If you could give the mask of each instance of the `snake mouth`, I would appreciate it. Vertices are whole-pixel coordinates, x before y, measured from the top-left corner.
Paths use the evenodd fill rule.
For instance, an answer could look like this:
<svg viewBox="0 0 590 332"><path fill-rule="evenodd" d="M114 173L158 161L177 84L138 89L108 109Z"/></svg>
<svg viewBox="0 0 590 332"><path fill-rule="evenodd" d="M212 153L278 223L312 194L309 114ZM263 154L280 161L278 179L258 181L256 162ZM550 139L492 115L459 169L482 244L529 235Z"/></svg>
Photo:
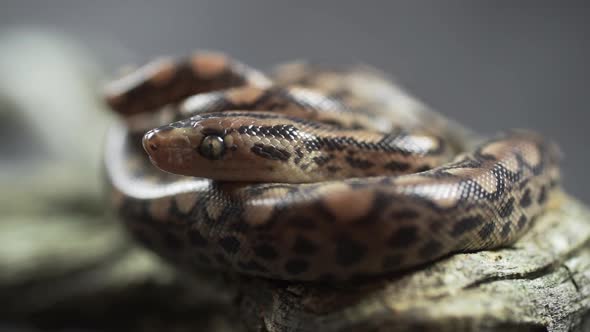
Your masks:
<svg viewBox="0 0 590 332"><path fill-rule="evenodd" d="M170 126L166 126L151 130L145 134L142 140L142 144L145 151L148 155L152 163L159 168L165 171L172 172L184 169L194 163L196 158L195 154L197 143L195 145L196 137L183 128L175 128Z"/></svg>
<svg viewBox="0 0 590 332"><path fill-rule="evenodd" d="M149 131L143 136L142 143L143 147L146 152L151 155L163 150L179 150L183 149L190 150L194 149L198 145L197 143L200 139L196 133L189 128L177 128L170 126L163 126Z"/></svg>

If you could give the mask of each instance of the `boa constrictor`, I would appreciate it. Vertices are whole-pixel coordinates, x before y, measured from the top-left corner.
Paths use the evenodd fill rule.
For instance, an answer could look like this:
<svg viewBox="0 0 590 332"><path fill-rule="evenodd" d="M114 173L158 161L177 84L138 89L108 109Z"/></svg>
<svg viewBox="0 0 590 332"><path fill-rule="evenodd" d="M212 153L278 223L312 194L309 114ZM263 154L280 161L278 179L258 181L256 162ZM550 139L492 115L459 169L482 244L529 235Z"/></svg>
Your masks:
<svg viewBox="0 0 590 332"><path fill-rule="evenodd" d="M376 99L358 93L356 89L370 89L375 96L389 83L368 70L327 70L303 64L286 65L272 78L221 54L201 52L182 60L165 58L153 62L109 84L106 90L107 104L124 118L107 135L105 159L113 206L136 238L168 260L187 269L217 269L276 279L310 281L349 280L357 277L381 275L414 267L453 253L494 248L513 243L533 225L535 218L541 214L559 183L558 150L554 144L529 131L513 130L473 145L452 138L454 130L422 112L409 121L407 115Z"/></svg>

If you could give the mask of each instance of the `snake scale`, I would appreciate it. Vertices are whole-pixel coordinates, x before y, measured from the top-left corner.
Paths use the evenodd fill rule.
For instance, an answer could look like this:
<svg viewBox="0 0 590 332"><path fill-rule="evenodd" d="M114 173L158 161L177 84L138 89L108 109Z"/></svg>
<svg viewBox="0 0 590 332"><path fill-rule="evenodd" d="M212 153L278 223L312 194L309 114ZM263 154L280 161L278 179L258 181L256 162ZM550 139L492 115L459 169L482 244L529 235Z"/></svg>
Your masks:
<svg viewBox="0 0 590 332"><path fill-rule="evenodd" d="M166 58L154 61L107 85L105 96L107 104L123 118L107 135L105 163L113 207L137 239L169 261L186 269L224 270L282 280L317 281L342 281L406 270L454 253L496 248L513 243L532 226L559 185L559 152L556 145L533 132L514 129L472 146L453 143L444 131L423 119L410 125L402 122L391 109L378 109L373 100L362 100L345 82L356 74L298 64L272 78L220 53L200 52L183 59Z"/></svg>

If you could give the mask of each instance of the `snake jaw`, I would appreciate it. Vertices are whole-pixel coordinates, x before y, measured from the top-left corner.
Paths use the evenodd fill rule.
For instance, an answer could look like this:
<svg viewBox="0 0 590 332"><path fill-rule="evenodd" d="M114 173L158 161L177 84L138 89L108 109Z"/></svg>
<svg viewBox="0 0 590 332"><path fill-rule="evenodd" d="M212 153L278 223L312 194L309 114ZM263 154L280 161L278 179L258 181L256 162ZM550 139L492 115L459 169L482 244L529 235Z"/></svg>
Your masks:
<svg viewBox="0 0 590 332"><path fill-rule="evenodd" d="M185 173L194 165L199 145L202 140L200 136L188 128L179 128L171 126L164 126L149 131L143 136L142 144L152 163L158 168L167 172L180 173Z"/></svg>

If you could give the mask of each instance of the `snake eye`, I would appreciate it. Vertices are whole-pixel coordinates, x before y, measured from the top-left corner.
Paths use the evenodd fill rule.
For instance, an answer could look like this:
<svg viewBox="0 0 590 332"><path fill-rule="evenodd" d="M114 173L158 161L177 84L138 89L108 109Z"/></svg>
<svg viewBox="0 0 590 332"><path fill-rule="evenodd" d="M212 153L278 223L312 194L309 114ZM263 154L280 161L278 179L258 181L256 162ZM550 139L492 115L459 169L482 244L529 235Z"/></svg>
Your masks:
<svg viewBox="0 0 590 332"><path fill-rule="evenodd" d="M223 139L221 137L214 135L210 135L205 137L204 137L199 147L199 153L204 157L211 160L216 160L221 159L225 151L225 147Z"/></svg>

